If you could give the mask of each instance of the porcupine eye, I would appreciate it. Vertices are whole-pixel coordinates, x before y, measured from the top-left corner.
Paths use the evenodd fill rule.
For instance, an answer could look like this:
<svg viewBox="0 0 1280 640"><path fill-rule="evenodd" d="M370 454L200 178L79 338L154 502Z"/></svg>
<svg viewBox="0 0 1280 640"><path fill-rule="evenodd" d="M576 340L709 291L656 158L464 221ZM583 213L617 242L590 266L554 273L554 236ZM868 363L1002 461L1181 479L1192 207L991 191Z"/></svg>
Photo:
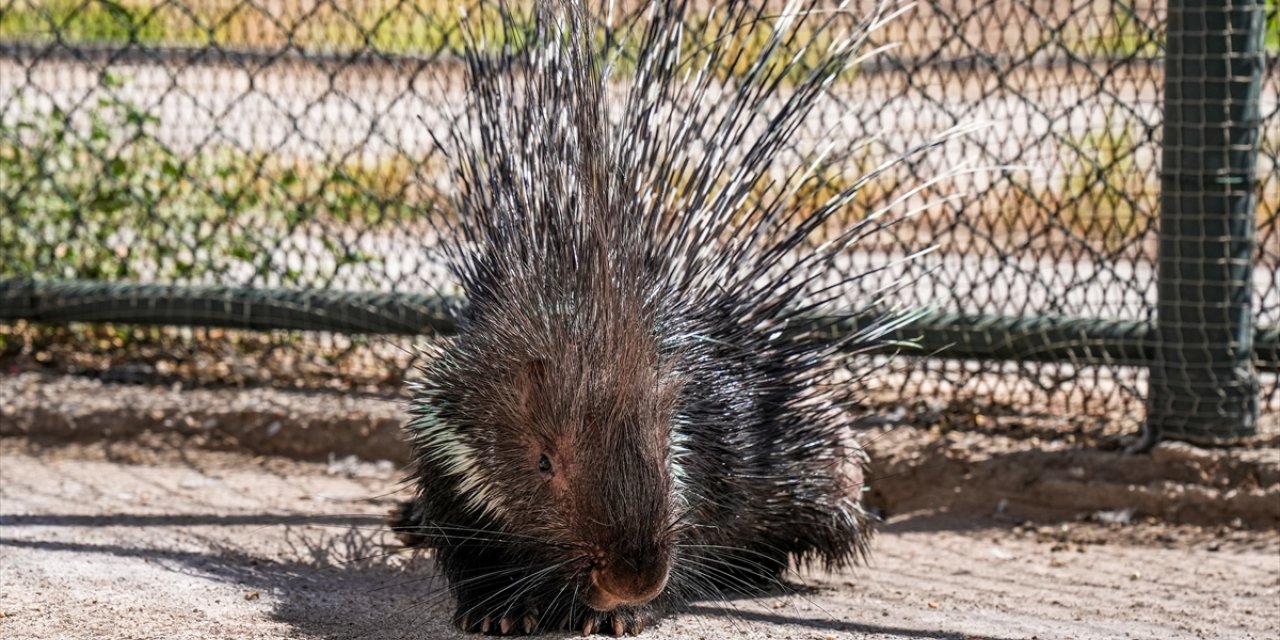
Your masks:
<svg viewBox="0 0 1280 640"><path fill-rule="evenodd" d="M550 460L546 454L542 454L538 462L538 469L545 477L549 477L553 475L553 468Z"/></svg>

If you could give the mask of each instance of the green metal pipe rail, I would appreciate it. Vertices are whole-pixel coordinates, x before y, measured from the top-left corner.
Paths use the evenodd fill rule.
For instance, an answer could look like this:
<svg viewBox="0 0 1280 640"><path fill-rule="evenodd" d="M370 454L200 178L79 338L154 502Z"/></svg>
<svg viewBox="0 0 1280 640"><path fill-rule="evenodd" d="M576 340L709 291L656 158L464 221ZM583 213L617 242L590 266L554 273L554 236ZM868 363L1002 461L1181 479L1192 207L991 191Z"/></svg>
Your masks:
<svg viewBox="0 0 1280 640"><path fill-rule="evenodd" d="M456 328L449 310L451 301L438 296L414 294L270 290L247 288L182 286L84 281L40 281L28 279L0 279L0 320L25 320L56 325L74 322L204 326L252 330L298 330L364 334L452 334ZM887 335L884 350L900 349L899 342L915 343L919 348L905 351L958 359L1037 361L1148 367L1157 355L1154 330L1148 322L1081 318L1045 317L1010 317L927 312ZM1259 370L1280 372L1280 327L1257 328L1253 338L1253 358ZM884 317L869 313L850 317L834 325L832 337L862 330Z"/></svg>
<svg viewBox="0 0 1280 640"><path fill-rule="evenodd" d="M426 295L308 290L304 291L226 287L198 287L129 283L107 283L96 281L40 281L28 279L0 279L0 320L24 320L53 324L84 322L217 327L261 331L280 329L358 334L400 334L451 333L456 329L445 299Z"/></svg>

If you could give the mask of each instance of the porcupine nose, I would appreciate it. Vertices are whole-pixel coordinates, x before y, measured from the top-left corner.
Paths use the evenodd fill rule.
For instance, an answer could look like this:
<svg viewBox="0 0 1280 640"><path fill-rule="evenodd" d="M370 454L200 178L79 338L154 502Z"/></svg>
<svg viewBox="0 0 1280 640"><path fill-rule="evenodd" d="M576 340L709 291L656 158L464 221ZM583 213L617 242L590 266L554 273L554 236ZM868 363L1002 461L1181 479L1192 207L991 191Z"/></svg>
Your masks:
<svg viewBox="0 0 1280 640"><path fill-rule="evenodd" d="M631 558L624 560L597 564L591 571L591 589L587 599L587 604L597 611L609 611L619 606L643 604L655 598L666 585L669 573L668 563L660 557L652 556L644 558Z"/></svg>

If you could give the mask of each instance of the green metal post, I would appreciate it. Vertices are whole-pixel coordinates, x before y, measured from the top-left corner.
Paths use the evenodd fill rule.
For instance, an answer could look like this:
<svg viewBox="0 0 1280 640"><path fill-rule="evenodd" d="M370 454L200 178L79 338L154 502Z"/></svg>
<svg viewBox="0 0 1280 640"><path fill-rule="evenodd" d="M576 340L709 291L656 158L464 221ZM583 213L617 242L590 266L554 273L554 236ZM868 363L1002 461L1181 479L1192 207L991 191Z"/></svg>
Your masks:
<svg viewBox="0 0 1280 640"><path fill-rule="evenodd" d="M1256 202L1256 183L1262 66L1262 0L1171 0L1169 7L1159 251L1155 359L1150 367L1146 445L1167 437L1224 442L1257 433L1259 384L1252 357L1252 264Z"/></svg>

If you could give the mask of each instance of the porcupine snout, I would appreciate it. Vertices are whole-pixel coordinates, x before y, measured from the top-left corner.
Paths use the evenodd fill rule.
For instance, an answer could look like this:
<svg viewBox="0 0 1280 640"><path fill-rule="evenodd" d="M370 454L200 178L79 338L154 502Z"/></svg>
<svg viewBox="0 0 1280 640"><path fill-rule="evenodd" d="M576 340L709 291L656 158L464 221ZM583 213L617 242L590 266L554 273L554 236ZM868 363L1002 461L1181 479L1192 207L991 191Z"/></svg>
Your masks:
<svg viewBox="0 0 1280 640"><path fill-rule="evenodd" d="M656 547L636 548L619 553L598 553L590 571L590 588L586 603L597 611L609 611L619 606L644 604L658 596L666 586L669 577L671 560L669 551Z"/></svg>
<svg viewBox="0 0 1280 640"><path fill-rule="evenodd" d="M615 463L593 469L599 472L588 484L596 490L581 490L591 501L582 531L592 550L585 603L596 611L610 611L620 606L645 604L658 596L667 584L674 554L672 494L671 481L657 449L657 442L648 437L655 429L646 428L638 430L623 429L629 436L612 438L614 447L609 457Z"/></svg>

